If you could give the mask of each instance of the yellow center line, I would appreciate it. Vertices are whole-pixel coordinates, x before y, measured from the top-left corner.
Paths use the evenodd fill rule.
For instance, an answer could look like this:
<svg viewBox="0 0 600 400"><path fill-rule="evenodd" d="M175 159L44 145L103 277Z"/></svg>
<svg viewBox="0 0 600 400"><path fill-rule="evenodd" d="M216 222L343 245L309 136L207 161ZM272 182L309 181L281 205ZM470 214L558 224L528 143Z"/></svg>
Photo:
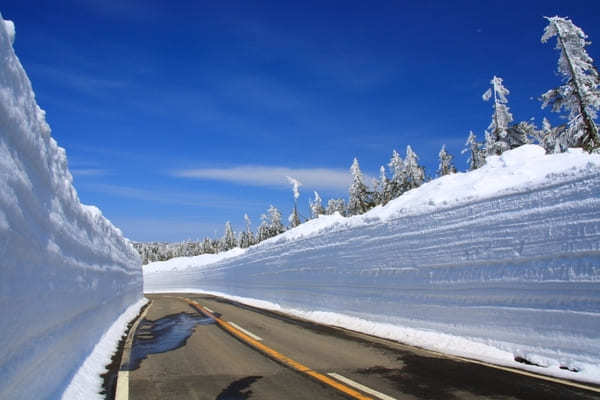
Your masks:
<svg viewBox="0 0 600 400"><path fill-rule="evenodd" d="M216 316L198 303L187 298L181 298L200 312L206 315L217 322L221 327L247 344L262 352L271 358L332 387L342 392L347 395L360 400L373 400L372 398L365 396L359 392L327 376L315 371L308 367L284 355L254 339L237 329L227 322Z"/></svg>

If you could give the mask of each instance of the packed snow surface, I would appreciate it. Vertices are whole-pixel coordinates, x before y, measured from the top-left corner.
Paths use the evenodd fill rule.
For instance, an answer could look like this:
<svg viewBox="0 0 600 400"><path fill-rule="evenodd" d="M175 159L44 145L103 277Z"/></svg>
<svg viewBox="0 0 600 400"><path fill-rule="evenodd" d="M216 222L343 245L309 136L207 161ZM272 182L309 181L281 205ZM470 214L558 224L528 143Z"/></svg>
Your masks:
<svg viewBox="0 0 600 400"><path fill-rule="evenodd" d="M445 352L538 371L547 374L600 383L600 156L573 150L563 154L546 155L540 146L526 145L501 155L488 157L486 166L472 172L449 175L427 183L382 207L378 207L363 215L347 218L337 215L319 217L251 248L221 255L174 259L163 263L153 263L144 268L145 287L148 292L197 291L216 293L252 304L289 311L310 319L334 324ZM515 362L514 357L521 357L541 366L529 366Z"/></svg>
<svg viewBox="0 0 600 400"><path fill-rule="evenodd" d="M5 23L0 14L0 202L0 306L2 321L0 332L0 399L54 399L60 397L86 359L86 374L99 375L110 361L112 350L107 348L104 354L97 352L90 358L96 345L123 312L129 309L129 315L136 314L130 307L136 303L139 310L143 284L140 259L134 248L96 207L82 205L73 186L65 152L52 138L43 112L36 103L30 82L13 50L14 25ZM73 398L88 399L99 398L100 385L97 377L93 384L85 385L87 392L78 390ZM113 329L110 337L120 336Z"/></svg>

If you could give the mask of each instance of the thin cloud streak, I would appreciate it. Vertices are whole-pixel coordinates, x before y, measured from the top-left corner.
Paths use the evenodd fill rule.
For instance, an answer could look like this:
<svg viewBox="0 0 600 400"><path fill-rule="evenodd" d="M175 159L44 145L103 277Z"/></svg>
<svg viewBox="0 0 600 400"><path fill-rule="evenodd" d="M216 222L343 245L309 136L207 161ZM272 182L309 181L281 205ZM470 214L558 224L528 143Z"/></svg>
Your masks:
<svg viewBox="0 0 600 400"><path fill-rule="evenodd" d="M316 189L320 189L346 191L350 185L352 180L350 172L345 170L321 168L316 168L296 169L284 167L248 166L239 166L241 167L223 168L187 169L174 171L173 176L184 178L216 180L232 182L245 185L256 186L266 186L289 187L288 176L292 176L302 182L304 186Z"/></svg>
<svg viewBox="0 0 600 400"><path fill-rule="evenodd" d="M91 184L85 186L86 189L119 197L145 201L188 206L211 208L228 208L252 205L262 205L262 203L253 202L246 199L235 199L190 193L166 192L163 190L151 190L125 186L106 184Z"/></svg>
<svg viewBox="0 0 600 400"><path fill-rule="evenodd" d="M71 168L70 171L72 175L76 177L91 176L104 176L109 174L110 172L109 171L105 169L89 168Z"/></svg>

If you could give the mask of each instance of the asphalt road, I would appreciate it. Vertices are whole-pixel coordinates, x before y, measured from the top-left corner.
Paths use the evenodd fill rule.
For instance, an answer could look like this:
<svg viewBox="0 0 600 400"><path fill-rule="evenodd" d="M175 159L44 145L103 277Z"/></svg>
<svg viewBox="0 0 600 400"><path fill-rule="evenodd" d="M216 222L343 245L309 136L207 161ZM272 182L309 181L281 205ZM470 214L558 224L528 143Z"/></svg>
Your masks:
<svg viewBox="0 0 600 400"><path fill-rule="evenodd" d="M129 399L215 399L226 400L249 399L336 399L360 398L347 393L352 391L360 396L376 399L544 399L600 399L600 393L586 390L444 356L393 342L335 328L319 325L280 314L257 309L215 297L195 294L147 295L153 301L134 333L131 351L127 349L121 370L128 371L129 384ZM223 321L219 323L206 316L211 314ZM196 302L196 307L183 299Z"/></svg>

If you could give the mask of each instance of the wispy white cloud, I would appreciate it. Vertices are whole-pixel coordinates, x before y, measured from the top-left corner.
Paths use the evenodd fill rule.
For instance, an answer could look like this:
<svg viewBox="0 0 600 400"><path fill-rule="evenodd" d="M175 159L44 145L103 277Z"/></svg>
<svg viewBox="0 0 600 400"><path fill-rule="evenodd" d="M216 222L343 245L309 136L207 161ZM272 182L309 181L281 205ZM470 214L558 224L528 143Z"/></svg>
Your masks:
<svg viewBox="0 0 600 400"><path fill-rule="evenodd" d="M104 176L109 174L110 172L109 170L96 168L71 168L70 171L73 176Z"/></svg>
<svg viewBox="0 0 600 400"><path fill-rule="evenodd" d="M284 167L256 166L239 166L241 167L223 168L207 168L178 170L173 172L173 176L185 178L215 180L232 182L245 185L258 186L268 186L289 187L288 176L292 176L303 183L305 187L317 189L336 190L347 190L351 182L351 174L348 170L321 168L300 168L296 169Z"/></svg>
<svg viewBox="0 0 600 400"><path fill-rule="evenodd" d="M208 195L196 193L175 192L173 191L145 189L127 186L107 184L90 184L85 186L86 189L107 194L118 197L127 198L144 201L187 206L196 206L206 208L225 208L227 209L240 207L242 205L249 206L258 206L263 204L242 199L229 198L222 196Z"/></svg>

